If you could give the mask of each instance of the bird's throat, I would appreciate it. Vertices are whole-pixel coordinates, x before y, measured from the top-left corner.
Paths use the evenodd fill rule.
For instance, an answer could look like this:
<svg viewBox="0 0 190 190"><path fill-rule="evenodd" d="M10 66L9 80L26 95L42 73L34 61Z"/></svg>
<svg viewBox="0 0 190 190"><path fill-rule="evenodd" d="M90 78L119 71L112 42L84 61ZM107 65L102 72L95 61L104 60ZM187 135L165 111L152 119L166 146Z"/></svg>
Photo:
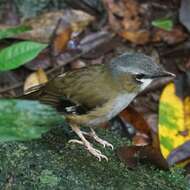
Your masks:
<svg viewBox="0 0 190 190"><path fill-rule="evenodd" d="M150 86L150 83L154 80L150 79L142 79L141 82L142 82L141 87L141 91L143 91L149 84Z"/></svg>

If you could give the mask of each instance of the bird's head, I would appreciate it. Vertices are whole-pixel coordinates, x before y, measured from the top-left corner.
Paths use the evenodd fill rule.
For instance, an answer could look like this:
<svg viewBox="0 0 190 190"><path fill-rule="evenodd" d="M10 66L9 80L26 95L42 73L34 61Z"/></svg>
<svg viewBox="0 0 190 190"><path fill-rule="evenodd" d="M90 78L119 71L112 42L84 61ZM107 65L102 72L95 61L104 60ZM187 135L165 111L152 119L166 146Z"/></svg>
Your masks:
<svg viewBox="0 0 190 190"><path fill-rule="evenodd" d="M109 66L114 76L123 76L128 75L132 76L135 80L132 80L138 84L143 88L140 89L144 89L146 87L155 79L163 77L174 77L175 75L165 70L163 66L159 64L155 63L155 61L149 56L147 56L141 53L126 53L112 60L109 64Z"/></svg>

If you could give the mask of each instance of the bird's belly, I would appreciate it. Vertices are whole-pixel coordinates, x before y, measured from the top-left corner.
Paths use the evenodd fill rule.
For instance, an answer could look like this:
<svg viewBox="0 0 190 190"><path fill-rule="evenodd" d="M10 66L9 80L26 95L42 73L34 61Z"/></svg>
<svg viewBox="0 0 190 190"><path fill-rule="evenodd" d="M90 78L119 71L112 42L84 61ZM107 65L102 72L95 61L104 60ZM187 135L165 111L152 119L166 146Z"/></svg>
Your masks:
<svg viewBox="0 0 190 190"><path fill-rule="evenodd" d="M112 119L114 117L127 107L134 98L136 95L136 93L131 93L129 94L125 94L118 96L114 102L113 101L112 110L111 109L107 116L108 121L109 120Z"/></svg>
<svg viewBox="0 0 190 190"><path fill-rule="evenodd" d="M88 123L88 125L95 126L96 126L100 124L104 123L110 120L118 114L127 107L137 94L135 93L131 93L129 94L124 94L120 95L115 99L110 107L110 111L109 109L108 112L104 115L100 117L98 117L92 120Z"/></svg>

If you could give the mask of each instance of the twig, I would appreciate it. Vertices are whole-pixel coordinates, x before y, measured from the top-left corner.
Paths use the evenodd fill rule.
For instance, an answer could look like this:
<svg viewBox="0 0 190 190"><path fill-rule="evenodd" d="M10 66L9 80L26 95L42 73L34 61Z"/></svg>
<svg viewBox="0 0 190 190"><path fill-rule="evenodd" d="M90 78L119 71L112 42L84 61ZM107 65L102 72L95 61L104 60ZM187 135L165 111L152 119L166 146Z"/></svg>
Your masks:
<svg viewBox="0 0 190 190"><path fill-rule="evenodd" d="M6 87L2 89L0 89L0 94L4 93L8 91L22 87L24 83L22 82L20 82L18 83L8 87Z"/></svg>

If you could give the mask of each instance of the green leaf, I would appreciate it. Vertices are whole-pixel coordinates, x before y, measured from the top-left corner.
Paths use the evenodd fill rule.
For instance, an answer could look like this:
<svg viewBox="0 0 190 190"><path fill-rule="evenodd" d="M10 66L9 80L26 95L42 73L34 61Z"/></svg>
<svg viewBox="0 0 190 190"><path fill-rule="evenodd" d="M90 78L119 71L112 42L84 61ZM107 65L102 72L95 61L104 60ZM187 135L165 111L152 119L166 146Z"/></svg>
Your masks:
<svg viewBox="0 0 190 190"><path fill-rule="evenodd" d="M64 118L56 112L56 110L51 107L47 105L42 104L37 101L15 100L0 100L0 142L13 141L17 140L20 141L35 139L40 138L43 133L45 133L54 127L64 123Z"/></svg>
<svg viewBox="0 0 190 190"><path fill-rule="evenodd" d="M24 42L20 42L12 45L0 51L0 71L4 71L13 69L17 68L22 65L29 61L30 61L36 57L43 49L47 47L47 44L43 44L35 42L30 41L26 41Z"/></svg>
<svg viewBox="0 0 190 190"><path fill-rule="evenodd" d="M12 37L14 36L30 30L30 28L25 26L16 26L18 27L13 27L2 30L0 30L0 40L6 38Z"/></svg>
<svg viewBox="0 0 190 190"><path fill-rule="evenodd" d="M169 19L159 19L152 21L152 25L156 27L160 28L167 31L171 31L173 27L173 21Z"/></svg>

